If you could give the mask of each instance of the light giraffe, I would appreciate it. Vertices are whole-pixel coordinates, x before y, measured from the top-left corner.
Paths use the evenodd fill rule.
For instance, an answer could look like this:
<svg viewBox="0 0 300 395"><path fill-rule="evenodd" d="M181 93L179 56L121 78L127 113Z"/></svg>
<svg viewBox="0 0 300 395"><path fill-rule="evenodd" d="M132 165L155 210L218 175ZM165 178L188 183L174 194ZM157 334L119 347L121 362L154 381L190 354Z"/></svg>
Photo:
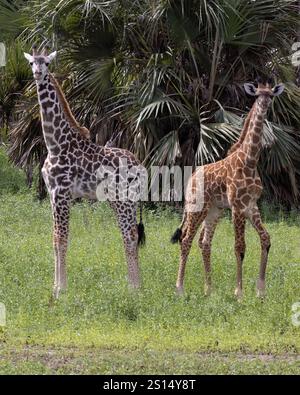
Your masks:
<svg viewBox="0 0 300 395"><path fill-rule="evenodd" d="M224 208L231 208L235 233L235 251L237 262L237 282L235 294L238 298L242 298L242 265L246 248L245 241L245 224L247 217L259 235L261 243L261 258L259 276L257 283L257 295L262 298L265 293L265 275L270 244L270 237L263 225L257 203L263 189L257 169L258 162L262 146L263 123L269 106L273 97L281 94L284 89L284 85L280 84L271 89L270 83L263 84L259 81L257 89L253 84L244 84L245 91L256 98L252 108L246 120L238 142L233 146L226 158L217 162L200 167L193 174L190 179L186 195L183 219L181 225L176 231L171 239L173 243L180 241L181 253L178 276L176 286L178 293L182 293L185 269L186 263L193 239L199 226L203 222L199 240L199 246L202 251L205 275L205 286L204 291L207 296L211 290L211 244L216 226L222 214ZM197 199L201 193L203 198Z"/></svg>
<svg viewBox="0 0 300 395"><path fill-rule="evenodd" d="M95 145L89 139L89 131L78 124L73 116L68 104L60 87L55 79L48 70L49 63L56 57L56 51L48 55L46 48L40 55L33 46L33 55L24 53L25 57L30 63L36 83L44 138L48 151L48 155L42 170L43 176L49 192L53 215L54 228L55 274L53 296L58 299L60 291L66 289L67 284L66 267L66 258L69 228L69 218L70 204L75 198L84 197L91 199L96 199L97 186L99 185L97 171L103 167L111 169L111 173L116 173L118 178L118 185L126 187L128 180L120 178L127 175L119 172L120 161L125 162L129 170L141 166L133 154L126 150L115 148L109 148ZM136 200L122 198L122 200L109 201L116 213L118 222L122 233L127 260L129 284L134 288L138 288L140 284L138 257L138 244L144 241L145 236L142 221L142 212L139 225L136 221Z"/></svg>

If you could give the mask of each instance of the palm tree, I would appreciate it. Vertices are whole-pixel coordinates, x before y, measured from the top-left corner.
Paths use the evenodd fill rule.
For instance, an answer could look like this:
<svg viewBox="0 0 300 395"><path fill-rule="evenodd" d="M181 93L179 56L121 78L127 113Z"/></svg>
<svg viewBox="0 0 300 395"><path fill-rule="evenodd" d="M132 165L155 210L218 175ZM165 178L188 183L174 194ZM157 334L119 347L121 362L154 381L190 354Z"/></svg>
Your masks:
<svg viewBox="0 0 300 395"><path fill-rule="evenodd" d="M22 32L23 28L23 24L25 15L21 12L20 12L25 5L27 0L0 0L0 36L1 40L11 39L11 38L16 36Z"/></svg>
<svg viewBox="0 0 300 395"><path fill-rule="evenodd" d="M116 145L131 149L146 165L159 164L201 165L222 158L229 147L238 136L245 116L251 105L242 88L243 82L254 80L258 74L263 77L271 76L286 83L286 93L273 103L264 133L266 145L260 163L260 170L267 193L275 200L295 202L298 198L300 177L298 162L300 147L298 135L300 94L296 84L295 70L290 61L290 49L299 31L298 1L268 0L263 2L252 0L138 0L134 1L94 0L30 0L19 8L19 14L23 22L23 30L19 37L22 42L44 44L49 38L53 46L59 49L59 69L64 89L78 118L91 130L94 139L102 145L111 138ZM29 85L24 91L20 104L28 106L28 113L20 116L17 124L11 132L11 156L18 164L21 157L31 160L34 156L35 146L22 148L21 142L31 136L30 144L37 141L42 145L38 115Z"/></svg>

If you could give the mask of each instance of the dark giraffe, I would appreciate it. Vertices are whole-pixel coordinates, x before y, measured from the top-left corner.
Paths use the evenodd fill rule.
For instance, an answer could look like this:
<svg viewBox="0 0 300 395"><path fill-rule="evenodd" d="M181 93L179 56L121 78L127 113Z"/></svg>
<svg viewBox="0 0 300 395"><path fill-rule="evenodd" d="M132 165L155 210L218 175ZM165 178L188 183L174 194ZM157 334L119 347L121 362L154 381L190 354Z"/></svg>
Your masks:
<svg viewBox="0 0 300 395"><path fill-rule="evenodd" d="M109 168L112 173L116 173L118 178L118 185L126 186L129 179L122 179L122 174L119 170L120 162L125 162L129 169L140 167L139 163L132 153L123 149L103 147L93 144L89 139L89 131L78 124L73 116L63 93L58 83L48 70L49 63L56 57L56 51L48 55L46 49L39 55L34 47L32 55L25 53L25 57L30 63L36 83L44 138L48 151L48 155L42 170L43 176L49 192L53 214L54 228L55 273L54 286L54 297L58 298L60 291L66 289L67 284L66 267L66 258L69 228L69 214L71 201L80 197L91 199L96 199L97 188L100 182L99 173L103 167ZM138 256L138 244L144 241L144 229L141 218L138 226L136 219L137 203L135 199L126 198L118 199L118 193L116 199L109 201L117 216L118 223L122 233L125 249L128 267L129 284L134 288L139 288L140 282Z"/></svg>

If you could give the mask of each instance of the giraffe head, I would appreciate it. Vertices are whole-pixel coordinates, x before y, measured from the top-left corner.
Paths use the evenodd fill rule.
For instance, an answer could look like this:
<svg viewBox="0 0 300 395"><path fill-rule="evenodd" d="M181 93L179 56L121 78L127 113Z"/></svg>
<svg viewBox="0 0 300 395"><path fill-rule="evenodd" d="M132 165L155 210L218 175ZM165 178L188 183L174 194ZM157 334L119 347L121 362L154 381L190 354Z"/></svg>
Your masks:
<svg viewBox="0 0 300 395"><path fill-rule="evenodd" d="M253 84L249 83L245 83L244 86L245 91L250 95L255 96L258 104L262 109L263 111L267 111L268 108L272 101L273 97L278 96L283 92L284 88L284 84L280 84L276 85L272 88L272 80L268 79L264 84L261 78L257 79L257 87Z"/></svg>
<svg viewBox="0 0 300 395"><path fill-rule="evenodd" d="M36 46L33 46L33 50L32 55L28 54L29 53L24 53L25 58L28 60L32 69L33 74L34 78L37 82L39 82L43 81L46 75L48 75L48 67L51 62L56 56L57 52L55 51L48 55L48 49L46 46L40 55L37 53Z"/></svg>

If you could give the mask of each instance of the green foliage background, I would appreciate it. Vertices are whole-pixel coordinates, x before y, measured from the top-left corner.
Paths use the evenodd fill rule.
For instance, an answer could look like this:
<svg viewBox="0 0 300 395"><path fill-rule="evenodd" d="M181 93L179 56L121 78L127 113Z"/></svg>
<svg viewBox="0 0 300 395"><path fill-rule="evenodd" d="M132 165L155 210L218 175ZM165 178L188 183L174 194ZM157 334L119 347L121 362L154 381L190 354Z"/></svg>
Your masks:
<svg viewBox="0 0 300 395"><path fill-rule="evenodd" d="M42 46L47 43L60 52L53 68L62 83L73 110L80 122L90 128L94 139L101 145L111 139L115 145L128 148L148 165L159 164L199 165L223 158L228 148L238 137L246 114L253 103L243 90L243 82L254 80L258 75L265 77L273 76L277 82L285 82L285 93L273 102L264 130L265 145L259 166L265 187L266 198L290 204L297 204L299 192L299 114L300 94L297 85L297 70L291 63L291 49L299 34L299 3L291 0L267 0L263 2L248 0L119 0L64 0L39 0L19 1L0 0L0 36L8 44L8 66L1 70L0 87L1 124L10 136L10 156L16 164L25 168L37 163L41 166L45 156L45 152L39 119L39 112L30 70L22 56L22 50L30 51L31 44L35 42Z"/></svg>
<svg viewBox="0 0 300 395"><path fill-rule="evenodd" d="M244 299L238 303L234 295L236 273L236 263L234 251L234 233L229 218L225 217L217 228L212 250L213 290L211 297L205 297L203 292L204 278L200 251L195 241L187 265L184 297L178 297L174 291L179 258L179 247L168 242L180 219L170 208L162 210L146 210L144 218L148 243L140 251L143 286L139 293L133 293L128 289L126 276L127 272L121 236L112 212L107 204L78 203L72 208L70 242L68 256L68 290L54 304L51 296L54 270L52 240L52 222L50 204L47 200L41 203L32 199L32 194L24 189L25 179L21 172L9 166L6 155L0 149L1 180L0 212L0 301L5 304L7 312L7 326L0 328L0 374L205 374L299 374L300 328L292 324L292 305L300 300L299 284L300 274L299 221L296 213L286 216L281 212L271 213L267 206L262 210L272 242L267 272L267 295L264 301L257 299L255 286L259 268L260 252L258 236L251 226L247 226L247 249L244 264Z"/></svg>

